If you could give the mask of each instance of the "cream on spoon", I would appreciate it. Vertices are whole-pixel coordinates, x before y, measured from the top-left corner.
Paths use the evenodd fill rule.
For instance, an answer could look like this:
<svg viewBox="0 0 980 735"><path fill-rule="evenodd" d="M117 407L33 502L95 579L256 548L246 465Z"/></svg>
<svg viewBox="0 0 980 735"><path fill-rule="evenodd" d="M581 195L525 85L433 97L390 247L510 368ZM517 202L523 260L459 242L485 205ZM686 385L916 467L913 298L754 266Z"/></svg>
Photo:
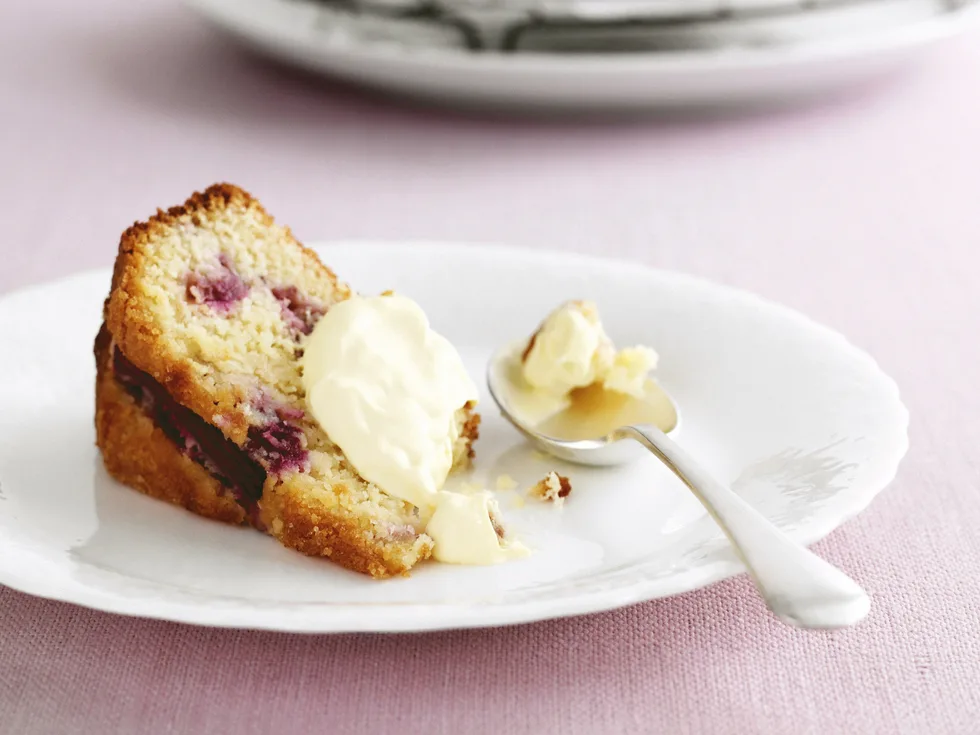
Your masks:
<svg viewBox="0 0 980 735"><path fill-rule="evenodd" d="M839 628L856 624L866 616L871 604L865 591L846 575L784 534L728 487L715 479L665 433L675 428L679 415L666 393L657 389L649 406L629 404L629 393L620 408L603 408L602 403L610 392L607 385L594 386L608 357L597 353L608 350L602 339L590 340L597 347L586 363L587 349L582 348L583 340L565 340L574 347L553 384L565 386L590 377L592 385L572 387L564 393L530 389L526 365L551 316L523 350L507 346L491 358L487 376L489 391L503 415L540 449L568 461L592 465L613 465L634 459L639 445L655 455L690 489L727 536L770 609L783 621L803 628ZM550 350L560 365L564 363L557 338ZM588 401L583 402L577 390L600 390ZM580 309L581 302L570 302L562 308ZM643 402L647 393L631 398Z"/></svg>

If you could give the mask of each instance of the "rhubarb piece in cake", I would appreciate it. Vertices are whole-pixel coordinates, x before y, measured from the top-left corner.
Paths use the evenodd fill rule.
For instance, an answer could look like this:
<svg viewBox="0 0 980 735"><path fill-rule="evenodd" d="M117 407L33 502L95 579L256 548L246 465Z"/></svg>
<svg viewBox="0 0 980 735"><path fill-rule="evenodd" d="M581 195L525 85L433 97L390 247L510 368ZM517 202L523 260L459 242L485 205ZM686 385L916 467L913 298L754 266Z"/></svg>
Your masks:
<svg viewBox="0 0 980 735"><path fill-rule="evenodd" d="M192 196L188 201L129 228L122 237L96 348L96 437L108 471L122 483L210 518L231 523L248 523L304 554L326 557L350 569L380 577L403 573L432 553L433 541L425 532L419 508L364 479L308 411L300 364L305 340L331 306L350 297L352 291L243 190L222 183ZM450 428L453 467L468 463L479 420L469 403L458 407Z"/></svg>

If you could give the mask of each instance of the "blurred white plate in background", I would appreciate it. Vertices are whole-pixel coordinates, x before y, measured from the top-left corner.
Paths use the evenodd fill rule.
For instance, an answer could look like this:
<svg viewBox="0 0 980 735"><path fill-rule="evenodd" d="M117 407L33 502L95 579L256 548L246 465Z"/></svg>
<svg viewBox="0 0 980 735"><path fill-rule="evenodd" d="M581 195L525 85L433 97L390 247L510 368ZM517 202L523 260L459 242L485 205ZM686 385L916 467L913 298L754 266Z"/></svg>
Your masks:
<svg viewBox="0 0 980 735"><path fill-rule="evenodd" d="M361 0L362 13L317 0L184 0L187 5L217 27L263 53L308 69L377 89L454 105L486 106L525 110L622 110L767 102L812 95L879 76L949 37L976 26L980 11L979 0L690 0L688 6L703 13L702 20L688 18L673 23L679 3L660 0L615 1L610 8L659 7L660 23L642 25L547 27L531 26L519 34L493 30L502 26L498 18L542 6L547 0L521 0L488 4L471 0L440 0L457 23L433 21L430 16L398 17L417 0ZM597 17L598 0L549 0L550 17ZM510 40L509 50L471 50L474 39L494 45ZM461 33L459 27L478 28L478 33Z"/></svg>

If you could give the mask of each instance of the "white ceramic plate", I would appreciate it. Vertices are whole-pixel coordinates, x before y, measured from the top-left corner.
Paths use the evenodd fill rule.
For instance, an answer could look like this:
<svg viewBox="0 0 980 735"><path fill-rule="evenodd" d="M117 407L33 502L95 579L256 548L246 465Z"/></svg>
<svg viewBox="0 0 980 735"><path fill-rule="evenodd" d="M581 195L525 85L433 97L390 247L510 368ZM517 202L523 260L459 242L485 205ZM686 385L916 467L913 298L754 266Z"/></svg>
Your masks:
<svg viewBox="0 0 980 735"><path fill-rule="evenodd" d="M691 590L742 571L720 533L682 486L653 457L613 470L562 466L575 488L563 510L531 501L517 508L514 493L500 493L500 504L509 528L537 551L530 558L489 568L423 564L409 577L380 582L295 553L255 530L224 526L132 491L108 479L94 444L92 343L110 278L108 269L24 290L0 300L0 490L0 582L26 592L119 613L211 625L314 632L415 630L498 625L597 611ZM816 541L865 507L892 478L907 447L907 415L894 384L865 353L805 317L752 295L673 273L571 255L477 246L352 244L322 247L323 258L364 293L393 288L420 301L436 327L457 345L474 377L482 377L486 361L495 347L530 331L550 308L568 297L595 298L616 342L652 344L662 355L657 377L682 407L678 440L773 521L803 542ZM475 477L493 483L504 473L526 488L558 464L535 455L489 404L484 390L482 437L477 445Z"/></svg>
<svg viewBox="0 0 980 735"><path fill-rule="evenodd" d="M403 20L379 20L302 0L184 0L186 4L212 24L259 51L304 68L387 91L430 99L446 104L501 107L517 110L627 110L697 105L723 105L776 100L811 95L878 76L946 38L973 26L980 15L980 3L974 0L952 5L933 0L881 0L855 4L839 3L840 11L827 10L834 3L816 3L822 7L764 21L752 20L752 8L767 4L759 0L698 0L694 7L747 7L748 20L682 31L668 27L652 45L661 52L628 52L630 39L607 41L597 47L617 50L611 53L473 52L461 47L455 34Z"/></svg>

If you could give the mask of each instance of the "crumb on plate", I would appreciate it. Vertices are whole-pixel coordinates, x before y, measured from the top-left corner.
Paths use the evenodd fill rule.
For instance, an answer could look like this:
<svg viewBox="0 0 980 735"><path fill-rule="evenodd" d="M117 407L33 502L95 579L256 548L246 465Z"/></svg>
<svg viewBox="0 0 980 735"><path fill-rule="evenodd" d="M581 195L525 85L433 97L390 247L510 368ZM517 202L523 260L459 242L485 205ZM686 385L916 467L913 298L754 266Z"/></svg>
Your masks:
<svg viewBox="0 0 980 735"><path fill-rule="evenodd" d="M558 505L561 505L566 497L570 494L572 487L568 477L560 475L556 472L552 471L544 478L529 489L529 495L546 502L553 502Z"/></svg>

